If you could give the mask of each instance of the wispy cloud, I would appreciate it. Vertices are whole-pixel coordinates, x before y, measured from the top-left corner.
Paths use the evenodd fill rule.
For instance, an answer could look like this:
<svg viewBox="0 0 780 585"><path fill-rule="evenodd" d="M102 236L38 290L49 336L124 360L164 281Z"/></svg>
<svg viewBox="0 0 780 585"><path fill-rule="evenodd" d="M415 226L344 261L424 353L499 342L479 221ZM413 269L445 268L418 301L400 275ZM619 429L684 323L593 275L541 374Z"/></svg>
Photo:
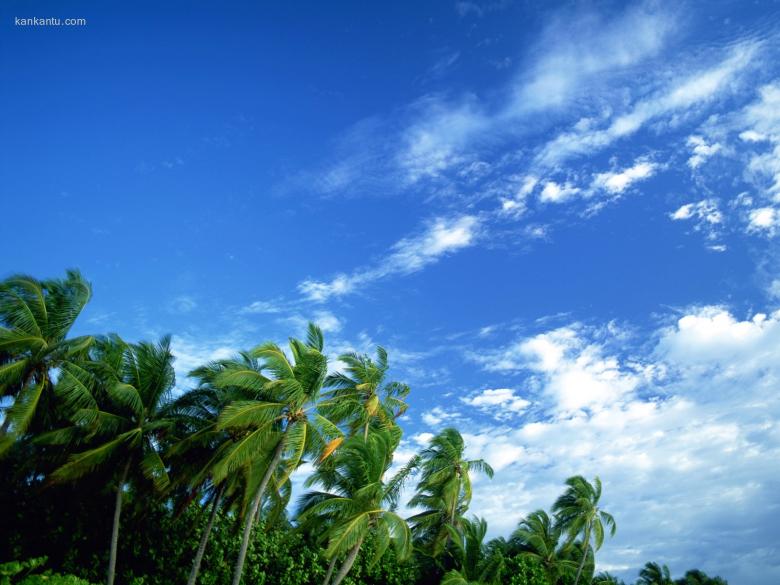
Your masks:
<svg viewBox="0 0 780 585"><path fill-rule="evenodd" d="M667 115L678 114L714 99L727 90L740 72L745 71L759 47L754 43L744 43L731 49L729 55L714 66L681 76L669 83L666 88L632 105L624 113L612 118L604 128L577 128L561 134L547 144L536 159L541 165L554 166L571 157L594 152L604 148L619 139L627 137L635 133L648 123Z"/></svg>
<svg viewBox="0 0 780 585"><path fill-rule="evenodd" d="M372 266L349 273L340 274L328 281L304 280L298 287L299 291L310 300L321 302L336 297L347 295L373 282L395 275L408 275L438 261L444 256L474 244L478 237L480 226L479 218L470 214L447 218L438 218L430 222L424 231L417 235L401 239L392 246L390 253Z"/></svg>

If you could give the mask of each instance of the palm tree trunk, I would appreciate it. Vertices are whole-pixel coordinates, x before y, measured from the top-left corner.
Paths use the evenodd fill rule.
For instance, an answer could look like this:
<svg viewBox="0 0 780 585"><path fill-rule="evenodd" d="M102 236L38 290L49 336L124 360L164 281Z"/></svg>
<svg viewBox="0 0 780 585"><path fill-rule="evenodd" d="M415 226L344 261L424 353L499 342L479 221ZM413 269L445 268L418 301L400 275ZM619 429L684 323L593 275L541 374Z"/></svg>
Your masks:
<svg viewBox="0 0 780 585"><path fill-rule="evenodd" d="M117 487L112 531L110 547L109 565L107 571L107 585L113 585L115 577L116 560L117 554L119 531L120 518L123 499L123 490L129 471L131 462L129 458L124 467Z"/></svg>
<svg viewBox="0 0 780 585"><path fill-rule="evenodd" d="M589 549L590 532L591 526L588 522L585 529L583 544L582 556L575 578L574 585L577 585L581 576L587 557L588 547Z"/></svg>
<svg viewBox="0 0 780 585"><path fill-rule="evenodd" d="M334 571L338 556L334 554L334 556L330 563L324 580L322 585L329 585L330 580Z"/></svg>
<svg viewBox="0 0 780 585"><path fill-rule="evenodd" d="M208 522L203 532L193 563L192 569L188 580L187 585L195 585L198 575L200 567L211 531L213 526L220 501L225 488L224 482L219 488L212 503L212 507Z"/></svg>
<svg viewBox="0 0 780 585"><path fill-rule="evenodd" d="M284 444L284 436L282 436L279 441L252 502L251 508L249 512L246 516L239 553L234 569L232 585L239 585L241 580L242 574L250 537L254 524L254 520L259 508L260 503L264 492L282 455ZM284 432L286 433L289 428L289 424Z"/></svg>
<svg viewBox="0 0 780 585"><path fill-rule="evenodd" d="M361 536L353 547L342 565L333 581L332 585L339 585L349 572L353 565L363 541L363 537ZM323 585L327 585L326 581Z"/></svg>

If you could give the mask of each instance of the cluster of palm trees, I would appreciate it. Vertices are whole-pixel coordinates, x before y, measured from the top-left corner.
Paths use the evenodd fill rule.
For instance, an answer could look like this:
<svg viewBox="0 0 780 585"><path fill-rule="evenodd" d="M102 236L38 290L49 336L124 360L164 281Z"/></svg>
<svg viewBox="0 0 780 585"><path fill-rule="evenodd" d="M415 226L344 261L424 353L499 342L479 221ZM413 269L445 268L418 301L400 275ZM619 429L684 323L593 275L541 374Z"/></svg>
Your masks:
<svg viewBox="0 0 780 585"><path fill-rule="evenodd" d="M340 585L367 542L377 562L392 545L400 562L414 553L439 570L445 584L500 583L506 556L514 552L540 563L551 585L565 581L579 585L593 571L594 553L603 543L605 531L614 534L615 520L599 507L602 483L573 476L553 508L553 518L538 510L525 519L510 540L483 544L487 529L485 520L465 518L472 496L471 473L494 474L486 461L466 459L464 440L455 428L442 431L417 455L401 466L393 457L403 435L397 420L406 410L407 385L387 380L388 354L379 346L375 358L354 353L338 356L344 369L330 373L321 330L310 324L305 339L290 339L288 349L267 342L230 359L211 362L191 372L195 387L181 394L176 392L170 336L156 342L129 343L116 335L70 337L71 328L92 294L90 284L76 271L68 271L63 279L42 280L20 274L0 282L0 394L6 406L0 434L0 455L23 444L36 446L48 483L73 482L98 471L110 476L115 496L106 583L114 584L123 501L130 486L146 486L152 493L180 501L201 501L211 508L192 562L188 585L195 585L217 511L226 510L242 523L240 544L234 563L232 585L240 585L251 537L258 523L283 519L292 493L290 475L305 462L313 466L294 524L316 537L329 564L322 585ZM419 478L408 506L417 512L407 519L397 513L404 486L412 474Z"/></svg>

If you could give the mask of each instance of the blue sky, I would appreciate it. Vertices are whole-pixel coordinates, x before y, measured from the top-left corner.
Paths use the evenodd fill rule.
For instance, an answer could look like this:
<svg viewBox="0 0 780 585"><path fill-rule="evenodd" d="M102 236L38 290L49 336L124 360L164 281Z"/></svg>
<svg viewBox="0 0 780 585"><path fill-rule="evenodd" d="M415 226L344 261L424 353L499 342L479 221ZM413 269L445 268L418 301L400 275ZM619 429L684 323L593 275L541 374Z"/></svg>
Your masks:
<svg viewBox="0 0 780 585"><path fill-rule="evenodd" d="M620 530L599 555L600 567L634 579L638 567L650 560L668 563L676 576L694 566L726 576L732 584L768 584L780 581L778 545L780 470L780 253L780 5L776 2L575 3L469 2L225 4L82 2L3 2L0 40L3 236L11 251L0 258L0 274L24 271L46 278L77 266L92 280L95 294L78 327L81 332L115 331L132 340L173 333L181 385L190 367L264 341L300 334L309 318L323 326L331 356L386 345L397 377L413 387L399 463L449 423L463 430L473 455L484 457L498 470L493 481L478 480L472 511L488 518L492 535L508 534L525 513L551 504L569 474L600 475ZM13 17L86 17L84 27L18 27Z"/></svg>

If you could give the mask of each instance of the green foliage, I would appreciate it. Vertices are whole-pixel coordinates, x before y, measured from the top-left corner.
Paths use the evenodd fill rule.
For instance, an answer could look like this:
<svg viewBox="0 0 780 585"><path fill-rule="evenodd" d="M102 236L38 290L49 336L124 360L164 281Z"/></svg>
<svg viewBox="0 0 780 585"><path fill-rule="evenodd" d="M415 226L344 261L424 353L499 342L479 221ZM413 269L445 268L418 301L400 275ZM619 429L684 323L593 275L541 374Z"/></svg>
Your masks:
<svg viewBox="0 0 780 585"><path fill-rule="evenodd" d="M19 585L92 585L89 581L86 580L73 575L65 575L57 573L43 573L41 574L29 575L19 582Z"/></svg>
<svg viewBox="0 0 780 585"><path fill-rule="evenodd" d="M13 561L0 564L0 585L11 585L13 576L19 578L42 565L46 562L47 557L39 557L21 561Z"/></svg>
<svg viewBox="0 0 780 585"><path fill-rule="evenodd" d="M541 564L533 560L520 556L514 556L506 559L504 572L505 578L504 585L550 585L547 576Z"/></svg>
<svg viewBox="0 0 780 585"><path fill-rule="evenodd" d="M16 585L91 585L88 581L73 575L65 575L57 573L53 573L49 570L42 573L32 573L47 562L47 557L44 556L23 561L16 561L0 564L0 585L11 585L12 583Z"/></svg>

